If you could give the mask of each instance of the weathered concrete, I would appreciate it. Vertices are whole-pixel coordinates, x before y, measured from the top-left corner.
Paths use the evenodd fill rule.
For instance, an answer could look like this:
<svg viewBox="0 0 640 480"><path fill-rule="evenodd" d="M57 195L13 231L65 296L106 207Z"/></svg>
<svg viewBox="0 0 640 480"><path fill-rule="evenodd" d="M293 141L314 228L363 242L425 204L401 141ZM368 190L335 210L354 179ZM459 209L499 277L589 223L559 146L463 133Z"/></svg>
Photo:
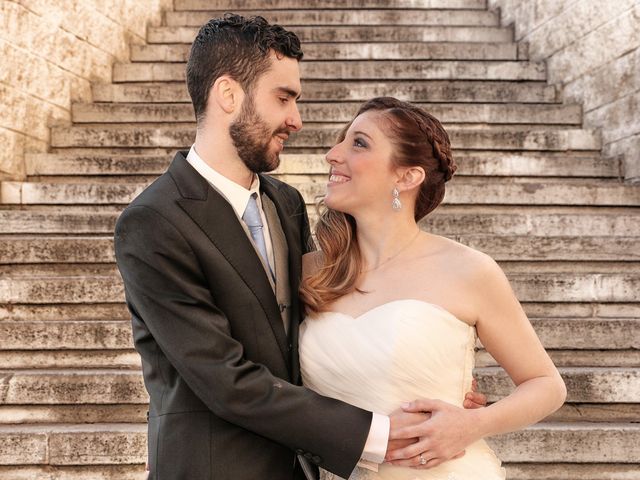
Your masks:
<svg viewBox="0 0 640 480"><path fill-rule="evenodd" d="M620 166L617 162L604 160L596 153L564 152L524 152L520 153L489 151L468 151L456 150L453 155L458 168L455 176L498 176L565 177L605 177L619 178L621 174ZM121 155L33 154L26 157L27 175L36 176L132 175L158 175L164 172L172 159L171 155ZM327 175L329 167L324 154L285 154L280 155L281 161L280 167L273 173L277 175Z"/></svg>
<svg viewBox="0 0 640 480"><path fill-rule="evenodd" d="M143 463L131 465L102 465L78 466L59 466L55 467L49 466L0 466L0 477L7 480L139 480L145 476L144 465Z"/></svg>
<svg viewBox="0 0 640 480"><path fill-rule="evenodd" d="M621 0L604 9L598 0L587 0L579 2L568 0L553 2L542 0L534 0L526 2L510 0L489 0L490 7L503 7L503 25L516 21L516 39L529 43L529 51L533 60L546 60L549 70L549 81L565 85L565 97L573 101L583 102L586 113L598 108L602 113L588 115L584 122L591 127L602 127L606 144L617 142L640 132L640 125L637 120L637 101L628 99L640 90L639 64L640 54L640 6L633 0ZM613 155L621 155L625 161L636 165L640 163L632 145L626 145Z"/></svg>
<svg viewBox="0 0 640 480"><path fill-rule="evenodd" d="M303 80L302 84L304 99L316 101L358 101L363 102L374 97L387 95L414 102L483 102L500 103L507 102L530 103L547 103L556 101L556 88L541 82L528 82L516 83L505 81L461 81L456 79L449 81L427 80L419 82L400 80L359 81L353 82ZM95 102L191 102L184 83L144 83L104 84L98 83L91 86Z"/></svg>
<svg viewBox="0 0 640 480"><path fill-rule="evenodd" d="M7 237L0 237L0 264L27 263L100 263L115 262L112 237L73 237L69 238L53 237L44 237L40 235L32 237L13 236Z"/></svg>
<svg viewBox="0 0 640 480"><path fill-rule="evenodd" d="M472 42L468 43L456 42L441 43L407 42L402 44L376 43L318 43L306 45L304 49L305 60L318 60L322 61L330 58L338 60L407 60L411 59L418 60L518 60L517 43L482 43ZM131 51L131 60L135 62L187 62L190 45L133 45Z"/></svg>
<svg viewBox="0 0 640 480"><path fill-rule="evenodd" d="M572 462L577 463L612 462L631 463L640 458L640 425L631 424L627 425L606 424L594 426L588 423L583 424L542 424L530 427L526 430L497 437L490 439L489 443L495 449L502 460L508 462Z"/></svg>
<svg viewBox="0 0 640 480"><path fill-rule="evenodd" d="M567 402L585 402L589 403L606 402L640 403L640 370L636 368L609 368L587 367L578 368L566 367L560 367L560 371L567 387ZM478 380L480 390L487 393L489 401L496 401L510 393L515 387L504 371L497 367L476 368L474 375ZM571 426L567 425L567 430L571 430ZM640 429L640 425L635 426ZM558 461L562 459L554 459Z"/></svg>
<svg viewBox="0 0 640 480"><path fill-rule="evenodd" d="M353 61L334 64L325 62L309 61L300 64L301 78L308 80L334 80L338 79L353 80L399 79L408 80L510 80L525 81L544 80L546 76L544 64L516 61L494 61L496 62L427 60L417 61L397 61L393 63L377 60L355 60ZM114 65L113 82L177 82L186 81L185 65L181 63L137 63L127 64L119 63Z"/></svg>
<svg viewBox="0 0 640 480"><path fill-rule="evenodd" d="M17 406L9 405L0 405L0 422L10 424L64 424L75 423L79 420L86 423L146 423L146 413L149 407L145 404L137 405L123 404L125 405L21 405Z"/></svg>
<svg viewBox="0 0 640 480"><path fill-rule="evenodd" d="M0 336L3 340L0 350L48 350L71 349L95 350L114 349L125 349L130 350L133 346L131 327L129 322L116 321L112 322L96 321L89 321L83 322L75 321L73 322L0 322Z"/></svg>
<svg viewBox="0 0 640 480"><path fill-rule="evenodd" d="M19 135L48 142L47 127L53 123L70 120L69 110L72 100L90 100L90 80L97 78L109 80L111 76L111 66L114 60L125 60L128 56L127 45L129 41L141 43L144 39L146 23L151 20L159 20L160 9L169 5L169 0L153 0L143 3L127 0L111 1L108 6L99 1L71 2L64 0L54 0L45 2L3 2L0 11L4 20L0 40L0 55L3 59L3 67L0 72L0 95L8 108L3 113L0 127L7 128ZM21 164L25 150L14 150L11 156L0 156L0 172L11 178L21 178L24 170ZM126 15L117 13L126 11ZM25 151L37 151L31 148Z"/></svg>
<svg viewBox="0 0 640 480"><path fill-rule="evenodd" d="M327 0L322 3L323 8L349 8L354 9L367 8L438 9L486 9L486 0L357 0L346 2L342 0ZM174 7L176 11L187 10L194 11L216 9L231 9L235 11L245 11L246 9L265 8L276 10L290 8L309 8L309 3L301 0L182 0L174 0Z"/></svg>
<svg viewBox="0 0 640 480"><path fill-rule="evenodd" d="M458 123L467 124L479 123L494 124L508 124L581 125L582 113L579 105L491 103L464 104L460 103L419 103L420 106L446 124ZM95 103L93 104L74 104L73 109L73 122L78 123L174 123L179 122L190 123L195 129L195 118L191 103ZM297 104L303 122L349 122L353 117L362 103L350 102L338 103L332 102L305 102Z"/></svg>
<svg viewBox="0 0 640 480"><path fill-rule="evenodd" d="M423 26L433 25L442 26L499 26L499 17L495 12L484 10L466 10L462 9L448 10L430 8L410 10L391 8L373 9L355 9L352 5L329 9L326 5L322 3L322 9L310 10L307 5L298 10L272 10L256 9L248 10L242 9L242 15L249 17L258 15L266 17L272 23L280 24L295 31L295 27L302 26L357 26L368 25L372 26L385 25L401 26L408 25L414 26L418 25ZM200 26L206 23L209 19L222 17L229 10L225 8L220 10L192 11L182 11L166 12L165 21L168 26Z"/></svg>
<svg viewBox="0 0 640 480"><path fill-rule="evenodd" d="M477 129L461 127L451 127L447 129L454 149L537 150L563 151L568 150L599 150L601 145L599 136L596 132L578 129L534 129L524 126L512 126L511 128L497 127ZM163 124L156 126L123 126L107 124L99 127L89 126L59 127L52 129L52 146L61 148L72 147L103 147L158 148L188 149L195 139L195 130L192 126L183 124ZM306 148L329 148L334 145L340 129L331 125L313 123L291 137L285 145L289 147Z"/></svg>
<svg viewBox="0 0 640 480"><path fill-rule="evenodd" d="M374 28L355 26L325 26L321 27L307 26L295 26L294 31L304 45L303 50L306 56L309 47L315 42L332 42L339 41L344 43L370 41L391 41L454 42L511 42L513 38L513 29L507 28L472 26L452 26L430 25L418 27L406 24L401 30L394 27L378 26ZM147 42L151 44L176 44L180 43L191 44L196 36L200 26L188 27L172 26L170 27L149 27L147 34Z"/></svg>

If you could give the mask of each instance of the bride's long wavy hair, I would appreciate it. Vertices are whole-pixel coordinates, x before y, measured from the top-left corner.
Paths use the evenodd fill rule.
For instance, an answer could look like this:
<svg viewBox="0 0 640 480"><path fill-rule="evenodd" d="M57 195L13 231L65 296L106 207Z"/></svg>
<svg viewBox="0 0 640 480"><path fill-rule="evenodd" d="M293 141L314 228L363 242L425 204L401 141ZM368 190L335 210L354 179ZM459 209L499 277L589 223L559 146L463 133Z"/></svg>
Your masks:
<svg viewBox="0 0 640 480"><path fill-rule="evenodd" d="M445 192L445 182L451 179L457 168L452 156L449 136L437 119L419 107L391 97L377 97L363 104L354 118L368 111L378 111L385 124L385 131L393 145L392 162L399 167L419 166L425 170L425 179L419 188L414 207L414 215L416 222L432 211L442 202ZM322 252L322 263L314 274L301 280L300 294L309 314L320 312L340 297L357 290L356 283L363 267L363 261L357 240L355 219L350 215L327 207L323 200L318 203L319 217L315 232L317 241ZM337 143L343 142L353 120L340 133Z"/></svg>

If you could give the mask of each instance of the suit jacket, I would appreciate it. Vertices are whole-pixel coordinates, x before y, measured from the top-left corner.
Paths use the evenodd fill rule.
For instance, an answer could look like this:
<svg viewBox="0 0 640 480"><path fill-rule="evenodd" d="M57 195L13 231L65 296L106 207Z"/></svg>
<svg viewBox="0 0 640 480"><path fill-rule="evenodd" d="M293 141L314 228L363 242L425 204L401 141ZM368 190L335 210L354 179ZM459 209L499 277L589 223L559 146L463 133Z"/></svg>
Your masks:
<svg viewBox="0 0 640 480"><path fill-rule="evenodd" d="M142 358L143 376L150 398L148 434L149 462L152 479L279 480L301 478L295 466L296 453L345 478L358 462L370 427L371 413L315 393L300 386L298 358L298 328L303 314L297 295L301 269L301 256L310 246L310 230L304 202L298 190L270 177L261 176L261 189L276 206L289 251L288 263L292 294L290 335L286 335L275 295L261 261L229 203L189 165L183 152L178 152L168 170L128 206L118 220L115 233L116 258L124 283L128 308L131 312L135 346Z"/></svg>

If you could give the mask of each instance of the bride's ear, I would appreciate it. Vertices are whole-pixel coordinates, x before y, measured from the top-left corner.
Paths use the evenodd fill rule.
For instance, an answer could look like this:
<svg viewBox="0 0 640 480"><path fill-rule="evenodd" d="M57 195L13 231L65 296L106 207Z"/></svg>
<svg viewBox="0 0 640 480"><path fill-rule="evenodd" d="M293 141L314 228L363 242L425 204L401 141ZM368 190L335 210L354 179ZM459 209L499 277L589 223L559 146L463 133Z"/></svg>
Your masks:
<svg viewBox="0 0 640 480"><path fill-rule="evenodd" d="M421 167L409 167L403 169L399 172L401 175L397 183L402 191L409 191L419 187L424 181L426 177L425 170Z"/></svg>

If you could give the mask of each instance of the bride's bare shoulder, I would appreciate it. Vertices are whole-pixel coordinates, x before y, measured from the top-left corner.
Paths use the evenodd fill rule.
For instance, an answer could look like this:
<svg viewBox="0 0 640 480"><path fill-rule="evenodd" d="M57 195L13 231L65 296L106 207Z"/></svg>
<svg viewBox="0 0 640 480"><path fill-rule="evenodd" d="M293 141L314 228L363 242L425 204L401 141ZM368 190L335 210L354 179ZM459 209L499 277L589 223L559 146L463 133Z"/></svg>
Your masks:
<svg viewBox="0 0 640 480"><path fill-rule="evenodd" d="M500 269L494 259L487 254L477 249L459 242L452 239L436 235L432 236L437 241L440 248L440 258L453 268L460 267L460 270L474 277L478 275L497 274Z"/></svg>
<svg viewBox="0 0 640 480"><path fill-rule="evenodd" d="M322 251L315 251L304 254L302 257L302 276L307 277L312 275L317 272L322 265L323 264L324 256Z"/></svg>

